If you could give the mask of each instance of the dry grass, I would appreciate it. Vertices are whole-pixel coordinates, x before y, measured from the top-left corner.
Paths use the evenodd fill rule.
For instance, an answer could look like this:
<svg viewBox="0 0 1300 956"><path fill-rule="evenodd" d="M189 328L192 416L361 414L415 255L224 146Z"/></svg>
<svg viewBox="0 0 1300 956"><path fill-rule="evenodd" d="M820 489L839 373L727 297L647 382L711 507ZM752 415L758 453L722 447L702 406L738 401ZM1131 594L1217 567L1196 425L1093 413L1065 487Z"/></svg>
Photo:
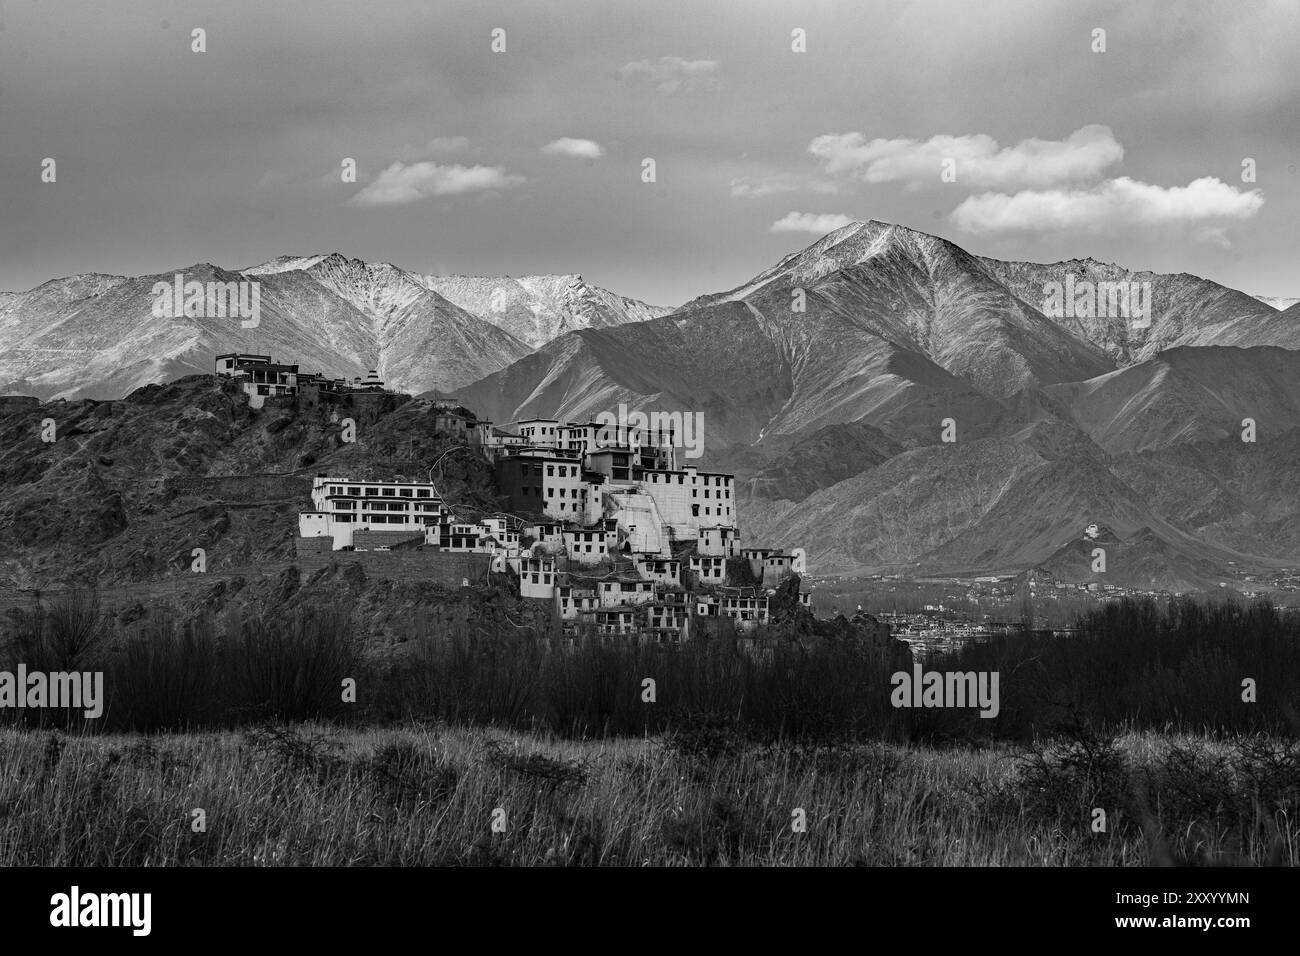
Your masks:
<svg viewBox="0 0 1300 956"><path fill-rule="evenodd" d="M819 750L757 747L706 733L653 739L620 738L583 742L498 731L414 725L392 730L348 731L303 725L251 731L146 737L109 735L68 737L48 732L0 731L0 865L220 865L1125 865L1192 862L1295 863L1300 860L1295 781L1262 786L1271 759L1284 773L1290 745L1277 744L1269 757L1235 760L1259 742L1132 734L1117 741L1129 782L1141 781L1142 809L1111 807L1108 833L1092 834L1086 812L1102 784L1062 762L1063 748L1048 749L1037 764L1005 744L974 750L939 750L875 744ZM1246 802L1235 809L1187 799L1176 778L1166 779L1174 751L1221 763L1220 792ZM792 811L806 811L807 832L792 832ZM191 829L196 807L206 812L206 832ZM496 809L505 810L505 832L491 829Z"/></svg>

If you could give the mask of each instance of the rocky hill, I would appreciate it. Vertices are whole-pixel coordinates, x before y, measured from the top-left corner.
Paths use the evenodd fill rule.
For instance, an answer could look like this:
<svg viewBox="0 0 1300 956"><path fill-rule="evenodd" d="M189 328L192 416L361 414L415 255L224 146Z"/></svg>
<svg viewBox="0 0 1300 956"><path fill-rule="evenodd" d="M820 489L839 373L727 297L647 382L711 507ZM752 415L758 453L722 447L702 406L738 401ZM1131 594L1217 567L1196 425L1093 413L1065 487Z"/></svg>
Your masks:
<svg viewBox="0 0 1300 956"><path fill-rule="evenodd" d="M298 511L308 508L312 474L325 472L359 478L427 478L429 465L455 441L434 433L432 405L400 395L353 396L335 404L314 405L290 399L271 399L260 410L249 407L247 396L213 376L196 376L137 390L123 400L0 404L0 586L24 588L166 580L190 575L192 548L205 548L210 575L233 569L282 567L293 560ZM489 464L473 454L450 455L440 468L439 487L456 504L493 510L498 506ZM355 419L357 441L344 444L339 420ZM55 442L42 441L46 420L53 421Z"/></svg>

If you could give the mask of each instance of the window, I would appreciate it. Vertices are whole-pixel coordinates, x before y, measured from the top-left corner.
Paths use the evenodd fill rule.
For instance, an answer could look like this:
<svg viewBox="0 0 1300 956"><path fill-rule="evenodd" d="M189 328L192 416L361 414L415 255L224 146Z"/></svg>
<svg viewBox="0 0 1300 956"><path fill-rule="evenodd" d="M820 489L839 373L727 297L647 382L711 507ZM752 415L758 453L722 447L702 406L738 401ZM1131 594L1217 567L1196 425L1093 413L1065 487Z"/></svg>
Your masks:
<svg viewBox="0 0 1300 956"><path fill-rule="evenodd" d="M553 477L555 471L554 466L547 466L547 475Z"/></svg>
<svg viewBox="0 0 1300 956"><path fill-rule="evenodd" d="M417 491L416 497L421 498L430 498L430 491L426 489L421 489Z"/></svg>
<svg viewBox="0 0 1300 956"><path fill-rule="evenodd" d="M359 496L361 493L361 489L358 487L348 487L347 492L350 495L355 496Z"/></svg>
<svg viewBox="0 0 1300 956"><path fill-rule="evenodd" d="M396 495L395 489L391 488L383 488L383 496L388 497L395 497Z"/></svg>
<svg viewBox="0 0 1300 956"><path fill-rule="evenodd" d="M403 489L399 492L401 497L410 498L412 497L412 491L409 489Z"/></svg>

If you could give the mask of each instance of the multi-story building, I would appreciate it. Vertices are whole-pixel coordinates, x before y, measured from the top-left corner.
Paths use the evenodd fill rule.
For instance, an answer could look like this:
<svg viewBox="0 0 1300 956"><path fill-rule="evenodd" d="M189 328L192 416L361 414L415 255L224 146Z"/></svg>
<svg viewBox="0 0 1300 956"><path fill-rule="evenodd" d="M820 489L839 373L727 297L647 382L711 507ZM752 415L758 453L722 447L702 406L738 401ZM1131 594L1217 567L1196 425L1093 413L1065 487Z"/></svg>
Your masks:
<svg viewBox="0 0 1300 956"><path fill-rule="evenodd" d="M689 570L695 578L698 583L707 585L720 586L725 583L727 576L726 557L696 554L689 557Z"/></svg>
<svg viewBox="0 0 1300 956"><path fill-rule="evenodd" d="M674 559L660 557L656 555L637 555L634 560L637 572L643 578L661 586L679 587L681 583L681 561Z"/></svg>
<svg viewBox="0 0 1300 956"><path fill-rule="evenodd" d="M581 474L581 460L576 454L523 450L518 453L498 458L495 463L498 488L509 500L508 510L518 513L540 513L564 521L580 521L584 513L586 490Z"/></svg>
<svg viewBox="0 0 1300 956"><path fill-rule="evenodd" d="M637 605L653 601L655 594L654 582L645 580L602 580L597 582L597 593L601 607L612 607L618 605Z"/></svg>
<svg viewBox="0 0 1300 956"><path fill-rule="evenodd" d="M620 607L602 607L588 612L584 612L582 617L591 619L597 632L603 635L614 636L630 635L636 632L638 613L636 609Z"/></svg>
<svg viewBox="0 0 1300 956"><path fill-rule="evenodd" d="M571 561L578 564L592 565L608 561L616 554L617 538L613 529L603 524L595 528L576 528L563 530L561 535L565 549Z"/></svg>
<svg viewBox="0 0 1300 956"><path fill-rule="evenodd" d="M522 558L520 566L520 597L554 600L556 587L556 573L554 560L550 558Z"/></svg>
<svg viewBox="0 0 1300 956"><path fill-rule="evenodd" d="M794 560L794 556L788 553L780 552L773 552L768 554L762 559L760 579L763 585L767 587L774 587L791 574Z"/></svg>
<svg viewBox="0 0 1300 956"><path fill-rule="evenodd" d="M735 505L734 476L716 473L700 473L693 465L677 471L638 471L636 477L640 490L654 498L663 521L677 541L698 541L700 527L722 527L734 529L738 524Z"/></svg>
<svg viewBox="0 0 1300 956"><path fill-rule="evenodd" d="M731 618L744 630L750 630L769 623L769 608L767 596L759 593L724 595L722 599L721 614Z"/></svg>
<svg viewBox="0 0 1300 956"><path fill-rule="evenodd" d="M275 396L296 395L298 388L299 366L275 363L269 355L238 353L226 353L215 357L216 374L236 379L246 394L260 396Z"/></svg>
<svg viewBox="0 0 1300 956"><path fill-rule="evenodd" d="M299 514L299 535L303 537L332 537L334 551L353 546L352 533L356 530L397 531L427 533L429 528L443 523L447 510L433 485L425 483L368 481L317 476L313 481L312 498L313 510Z"/></svg>
<svg viewBox="0 0 1300 956"><path fill-rule="evenodd" d="M551 448L559 447L559 431L562 423L558 420L537 418L521 420L512 423L514 430L523 440L526 445Z"/></svg>
<svg viewBox="0 0 1300 956"><path fill-rule="evenodd" d="M701 525L698 531L696 553L700 555L729 558L738 556L740 534L736 527L732 526L712 525Z"/></svg>
<svg viewBox="0 0 1300 956"><path fill-rule="evenodd" d="M556 606L562 621L571 622L578 620L580 614L592 611L600 607L599 598L594 588L585 588L569 584L556 586Z"/></svg>

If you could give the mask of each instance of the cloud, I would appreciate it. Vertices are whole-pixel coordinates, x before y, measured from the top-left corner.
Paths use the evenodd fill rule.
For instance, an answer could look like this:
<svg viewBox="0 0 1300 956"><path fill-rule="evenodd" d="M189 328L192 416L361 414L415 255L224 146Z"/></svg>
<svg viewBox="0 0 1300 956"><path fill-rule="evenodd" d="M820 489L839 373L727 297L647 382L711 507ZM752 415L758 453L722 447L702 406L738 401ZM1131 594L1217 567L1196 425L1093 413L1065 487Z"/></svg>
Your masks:
<svg viewBox="0 0 1300 956"><path fill-rule="evenodd" d="M369 184L348 200L348 205L366 207L407 204L431 197L457 195L512 187L524 181L524 177L506 173L503 167L444 165L428 162L419 162L408 165L401 162L394 162Z"/></svg>
<svg viewBox="0 0 1300 956"><path fill-rule="evenodd" d="M435 137L422 146L404 146L396 155L398 160L405 162L412 162L431 158L435 156L468 151L470 147L470 140L462 135L453 137Z"/></svg>
<svg viewBox="0 0 1300 956"><path fill-rule="evenodd" d="M541 151L546 155L593 159L599 158L604 155L604 150L599 144L591 140L566 137L562 137L551 142L542 147Z"/></svg>
<svg viewBox="0 0 1300 956"><path fill-rule="evenodd" d="M1015 146L1000 148L996 140L985 134L962 136L937 135L925 141L909 139L868 139L860 132L817 136L807 150L820 160L827 173L849 176L870 183L899 182L938 184L946 160L955 160L956 182L982 188L1042 188L1069 182L1082 182L1099 178L1106 168L1121 160L1125 152L1108 127L1088 124L1061 141L1026 139Z"/></svg>
<svg viewBox="0 0 1300 956"><path fill-rule="evenodd" d="M1242 191L1213 177L1198 178L1184 187L1161 187L1121 177L1091 187L1040 191L1027 190L1011 195L991 192L966 198L951 214L952 221L964 231L980 234L1072 230L1098 233L1124 228L1176 225L1198 225L1197 238L1221 244L1227 240L1223 228L1228 222L1245 220L1255 215L1263 205L1263 195L1257 190Z"/></svg>
<svg viewBox="0 0 1300 956"><path fill-rule="evenodd" d="M696 60L690 61L674 56L665 56L655 60L644 60L629 62L618 71L618 78L633 85L647 85L659 92L666 95L712 90L719 86L721 64L715 60Z"/></svg>
<svg viewBox="0 0 1300 956"><path fill-rule="evenodd" d="M730 196L737 198L756 198L778 194L802 191L808 191L823 194L837 193L838 187L833 183L785 174L777 174L754 179L750 177L741 177L732 179L729 184Z"/></svg>
<svg viewBox="0 0 1300 956"><path fill-rule="evenodd" d="M773 223L769 231L774 233L793 232L802 232L823 235L850 224L855 220L845 215L828 213L818 214L796 212L792 211L781 219Z"/></svg>

